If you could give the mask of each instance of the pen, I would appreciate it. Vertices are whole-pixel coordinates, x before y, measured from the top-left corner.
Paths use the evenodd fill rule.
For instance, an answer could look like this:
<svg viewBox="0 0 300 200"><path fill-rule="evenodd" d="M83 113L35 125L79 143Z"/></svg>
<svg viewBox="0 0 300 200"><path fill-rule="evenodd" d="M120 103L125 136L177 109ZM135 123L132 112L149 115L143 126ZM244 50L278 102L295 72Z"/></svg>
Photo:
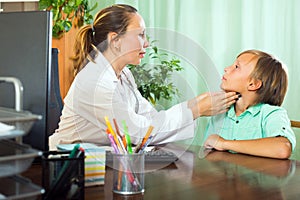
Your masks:
<svg viewBox="0 0 300 200"><path fill-rule="evenodd" d="M141 147L143 147L146 142L148 139L154 127L153 126L149 126L148 131L147 131L145 136L144 137L142 141Z"/></svg>
<svg viewBox="0 0 300 200"><path fill-rule="evenodd" d="M123 150L120 144L116 134L113 130L111 125L109 121L107 116L104 117L109 131L112 135L114 138L115 142L117 146L120 150L120 151L124 151Z"/></svg>
<svg viewBox="0 0 300 200"><path fill-rule="evenodd" d="M77 155L76 154L78 151L80 147L80 144L79 143L75 145L72 150L69 156L69 158L73 158Z"/></svg>
<svg viewBox="0 0 300 200"><path fill-rule="evenodd" d="M114 142L116 145L120 153L127 153L127 152L120 137L118 135L115 137L114 137L111 132L107 129L106 131L108 135L109 134L112 135L112 137L114 141ZM118 148L115 138L119 141L117 142L121 145L120 146L118 146L122 148Z"/></svg>
<svg viewBox="0 0 300 200"><path fill-rule="evenodd" d="M140 152L141 149L144 145L148 139L153 129L153 126L149 126L148 130L147 130L146 134L140 143L136 146L135 150L135 154L136 153Z"/></svg>
<svg viewBox="0 0 300 200"><path fill-rule="evenodd" d="M139 151L139 153L143 152L148 145L149 145L152 140L153 136L150 136L143 146L141 148Z"/></svg>
<svg viewBox="0 0 300 200"><path fill-rule="evenodd" d="M115 124L116 131L120 138L121 137L123 136L120 134L120 132L115 118L113 118L114 126Z"/></svg>
<svg viewBox="0 0 300 200"><path fill-rule="evenodd" d="M142 142L138 143L136 147L135 146L135 150L134 153L138 153L140 150L142 146Z"/></svg>
<svg viewBox="0 0 300 200"><path fill-rule="evenodd" d="M117 126L117 122L115 118L113 118L113 121L116 129L117 137L118 141L119 139L120 146L121 146L124 153L128 152L126 150L126 143L123 142L122 137L123 137L120 132L119 129L118 124Z"/></svg>
<svg viewBox="0 0 300 200"><path fill-rule="evenodd" d="M126 143L127 143L127 149L129 154L132 154L133 153L132 148L131 140L129 135L128 132L128 126L127 128L126 123L124 119L122 122L124 130Z"/></svg>
<svg viewBox="0 0 300 200"><path fill-rule="evenodd" d="M125 136L125 141L126 139L128 153L131 154L133 153L132 148L131 140L129 135L127 133Z"/></svg>
<svg viewBox="0 0 300 200"><path fill-rule="evenodd" d="M84 153L84 150L81 146L80 148L79 146L78 151L75 157L78 158L79 158L82 153Z"/></svg>
<svg viewBox="0 0 300 200"><path fill-rule="evenodd" d="M110 141L111 145L113 148L115 152L115 153L119 153L119 150L115 143L114 138L108 129L106 131L108 135L108 137ZM120 165L120 167L118 175L118 183L117 185L119 191L121 189L122 181L122 165ZM115 123L115 120L114 121Z"/></svg>
<svg viewBox="0 0 300 200"><path fill-rule="evenodd" d="M79 142L78 144L75 145L69 155L69 158L75 158L75 157L79 150L80 146ZM58 178L62 176L62 172L63 174L64 172L69 165L69 160L66 160L62 168L59 173Z"/></svg>
<svg viewBox="0 0 300 200"><path fill-rule="evenodd" d="M127 144L125 135L122 135L122 142L125 148L126 150L127 148Z"/></svg>
<svg viewBox="0 0 300 200"><path fill-rule="evenodd" d="M122 141L121 136L120 138L117 134L117 138L119 141L120 145L122 149L125 154L127 153L127 151Z"/></svg>
<svg viewBox="0 0 300 200"><path fill-rule="evenodd" d="M114 136L113 138L112 134L108 134L109 139L111 143L111 145L113 148L115 152L115 153L119 154L120 153L118 148L114 140Z"/></svg>
<svg viewBox="0 0 300 200"><path fill-rule="evenodd" d="M121 190L122 184L123 173L122 170L123 170L122 165L119 165L118 179L118 183L117 186L118 190Z"/></svg>

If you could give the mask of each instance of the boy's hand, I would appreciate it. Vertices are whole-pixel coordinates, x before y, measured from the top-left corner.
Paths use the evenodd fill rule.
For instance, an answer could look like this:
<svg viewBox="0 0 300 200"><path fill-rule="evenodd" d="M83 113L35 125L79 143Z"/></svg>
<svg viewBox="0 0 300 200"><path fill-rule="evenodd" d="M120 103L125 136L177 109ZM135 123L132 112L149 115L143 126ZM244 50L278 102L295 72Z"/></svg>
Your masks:
<svg viewBox="0 0 300 200"><path fill-rule="evenodd" d="M216 134L213 134L209 136L205 142L204 145L205 148L211 149L213 148L220 151L224 151L227 150L223 148L223 144L225 140L225 139Z"/></svg>

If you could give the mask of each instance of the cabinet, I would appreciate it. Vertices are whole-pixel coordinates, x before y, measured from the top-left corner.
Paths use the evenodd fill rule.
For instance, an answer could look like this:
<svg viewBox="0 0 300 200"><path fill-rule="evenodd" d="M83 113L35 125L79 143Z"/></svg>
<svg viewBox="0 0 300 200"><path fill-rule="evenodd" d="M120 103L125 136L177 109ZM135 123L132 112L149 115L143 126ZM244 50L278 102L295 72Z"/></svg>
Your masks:
<svg viewBox="0 0 300 200"><path fill-rule="evenodd" d="M22 199L22 200L27 198L31 199L45 192L41 187L34 184L28 179L19 175L18 174L26 170L30 166L32 161L34 157L40 156L40 152L36 151L37 150L32 149L28 146L16 143L15 141L5 139L0 141L0 171L1 169L0 176L0 199Z"/></svg>
<svg viewBox="0 0 300 200"><path fill-rule="evenodd" d="M35 121L40 119L40 116L32 114L29 112L21 111L17 111L14 109L0 107L0 120L1 124L0 135L0 199L33 199L39 195L44 193L44 189L41 187L34 184L28 179L19 175L21 173L27 170L33 161L35 157L41 156L42 152L34 149L29 146L24 144L20 141L15 140L15 138L20 138L28 132ZM10 129L7 125L13 125L14 129Z"/></svg>

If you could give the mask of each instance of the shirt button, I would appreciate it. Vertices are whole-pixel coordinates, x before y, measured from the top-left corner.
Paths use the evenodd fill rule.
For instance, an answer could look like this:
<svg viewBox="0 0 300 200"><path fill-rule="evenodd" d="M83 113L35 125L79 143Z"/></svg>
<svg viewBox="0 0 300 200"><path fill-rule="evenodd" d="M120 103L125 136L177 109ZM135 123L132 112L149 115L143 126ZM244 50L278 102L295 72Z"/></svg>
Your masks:
<svg viewBox="0 0 300 200"><path fill-rule="evenodd" d="M236 123L237 125L239 122L239 120L237 120Z"/></svg>

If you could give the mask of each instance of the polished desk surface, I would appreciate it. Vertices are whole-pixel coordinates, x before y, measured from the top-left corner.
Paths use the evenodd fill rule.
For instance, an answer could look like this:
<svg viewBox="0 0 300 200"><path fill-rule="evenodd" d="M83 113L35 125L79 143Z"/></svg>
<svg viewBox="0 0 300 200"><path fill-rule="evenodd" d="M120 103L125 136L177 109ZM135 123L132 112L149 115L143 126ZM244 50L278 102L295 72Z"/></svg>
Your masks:
<svg viewBox="0 0 300 200"><path fill-rule="evenodd" d="M172 151L178 155L179 160L170 165L164 164L159 165L146 163L145 184L145 191L143 195L123 196L118 196L112 193L112 169L108 166L106 170L105 185L103 186L85 187L85 199L135 199L154 200L158 199L165 200L177 200L203 199L207 200L226 199L273 199L300 199L300 161L272 159L225 152L219 152L215 151L211 152L205 157L201 154L199 159L199 152L202 152L199 146L186 147L175 145L167 145L165 148Z"/></svg>
<svg viewBox="0 0 300 200"><path fill-rule="evenodd" d="M179 156L179 160L168 166L164 165L158 166L146 163L145 186L145 191L144 195L129 196L125 197L113 195L112 190L112 170L108 167L106 171L105 186L86 188L85 193L86 199L143 199L148 200L165 199L176 200L203 199L207 200L212 199L300 199L300 162L291 160L285 160L271 159L216 151L209 153L206 157L202 156L199 159L199 152L202 148L193 146L188 149L175 145L170 145L163 148L173 151Z"/></svg>

